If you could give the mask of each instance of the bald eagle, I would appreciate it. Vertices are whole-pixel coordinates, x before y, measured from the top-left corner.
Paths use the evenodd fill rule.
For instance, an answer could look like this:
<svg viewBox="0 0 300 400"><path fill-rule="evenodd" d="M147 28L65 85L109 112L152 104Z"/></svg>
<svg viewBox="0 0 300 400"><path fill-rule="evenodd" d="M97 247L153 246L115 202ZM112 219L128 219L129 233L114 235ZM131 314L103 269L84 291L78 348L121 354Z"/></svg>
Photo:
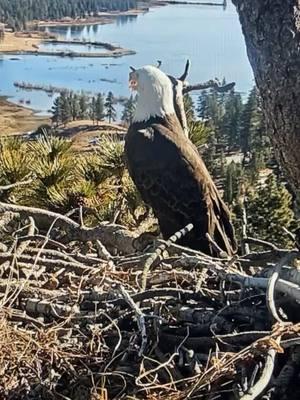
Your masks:
<svg viewBox="0 0 300 400"><path fill-rule="evenodd" d="M231 256L236 250L236 242L228 208L223 201L207 169L196 148L186 135L176 113L174 105L174 87L169 77L159 69L153 66L145 66L130 73L129 86L138 93L135 115L125 138L125 152L129 173L133 180L145 203L151 206L158 221L162 235L166 239L191 222L195 228L180 240L180 244L205 253L209 255L217 255L207 236L207 232L223 251Z"/></svg>

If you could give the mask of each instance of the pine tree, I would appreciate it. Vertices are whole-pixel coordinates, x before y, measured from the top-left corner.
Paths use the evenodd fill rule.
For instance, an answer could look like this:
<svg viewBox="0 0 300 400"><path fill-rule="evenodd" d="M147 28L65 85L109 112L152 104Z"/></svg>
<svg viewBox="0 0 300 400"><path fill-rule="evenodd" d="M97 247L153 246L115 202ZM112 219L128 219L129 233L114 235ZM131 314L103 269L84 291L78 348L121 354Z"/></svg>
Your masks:
<svg viewBox="0 0 300 400"><path fill-rule="evenodd" d="M225 103L225 113L222 120L222 124L221 129L222 133L226 140L229 149L237 149L240 143L239 134L240 124L243 107L242 99L240 94L231 91L228 96Z"/></svg>
<svg viewBox="0 0 300 400"><path fill-rule="evenodd" d="M192 97L188 94L187 93L184 97L184 107L186 115L188 125L191 123L189 122L195 121L195 108L194 103Z"/></svg>
<svg viewBox="0 0 300 400"><path fill-rule="evenodd" d="M221 130L222 120L224 115L225 109L224 105L223 98L221 98L215 90L211 90L209 95L208 98L208 115L211 121L215 131L217 142L220 142L222 135Z"/></svg>
<svg viewBox="0 0 300 400"><path fill-rule="evenodd" d="M224 199L227 203L232 204L234 196L234 191L233 184L235 177L235 169L233 164L232 163L227 167L226 174L225 184L224 193Z"/></svg>
<svg viewBox="0 0 300 400"><path fill-rule="evenodd" d="M64 125L71 120L71 107L70 98L67 93L63 92L61 95L61 121Z"/></svg>
<svg viewBox="0 0 300 400"><path fill-rule="evenodd" d="M88 100L87 96L83 93L81 93L81 95L79 97L79 119L86 119L88 116L88 111L89 107Z"/></svg>
<svg viewBox="0 0 300 400"><path fill-rule="evenodd" d="M265 183L262 182L258 184L254 191L248 196L247 206L248 224L248 235L267 240L284 247L290 245L290 240L283 230L283 227L289 228L294 220L294 214L292 210L292 196L282 184L277 181L272 173L267 179Z"/></svg>
<svg viewBox="0 0 300 400"><path fill-rule="evenodd" d="M62 92L54 101L52 109L52 121L58 125L60 123L64 124L64 125L71 120L72 116L72 112L71 108L70 97L66 92Z"/></svg>
<svg viewBox="0 0 300 400"><path fill-rule="evenodd" d="M93 96L91 101L90 108L90 117L93 121L93 125L95 123L96 117L96 98L94 97Z"/></svg>
<svg viewBox="0 0 300 400"><path fill-rule="evenodd" d="M97 96L95 107L96 115L95 113L96 117L97 123L103 120L105 116L105 112L104 105L103 97L100 92Z"/></svg>
<svg viewBox="0 0 300 400"><path fill-rule="evenodd" d="M207 150L203 153L203 158L208 169L210 173L214 176L216 175L218 165L218 161L216 155L216 146L217 142L215 133L212 129L208 138L207 143Z"/></svg>
<svg viewBox="0 0 300 400"><path fill-rule="evenodd" d="M73 121L74 121L79 118L80 114L80 110L79 97L77 94L73 94L71 91L70 95L70 99L71 113Z"/></svg>
<svg viewBox="0 0 300 400"><path fill-rule="evenodd" d="M254 173L265 166L266 161L271 157L270 142L266 132L263 115L260 104L260 97L255 86L250 93L246 104L245 104L241 119L241 127L240 132L241 144L241 148L244 155L244 162L247 158Z"/></svg>
<svg viewBox="0 0 300 400"><path fill-rule="evenodd" d="M106 99L104 106L105 106L106 113L109 123L116 120L116 111L114 107L114 97L112 92L110 91L107 96Z"/></svg>
<svg viewBox="0 0 300 400"><path fill-rule="evenodd" d="M125 102L123 112L121 119L124 122L128 125L129 125L132 123L134 115L135 109L135 101L132 95L131 95L129 99Z"/></svg>
<svg viewBox="0 0 300 400"><path fill-rule="evenodd" d="M57 96L59 97L56 97L53 103L52 110L52 122L56 124L57 126L61 121L61 109L62 107L61 96Z"/></svg>
<svg viewBox="0 0 300 400"><path fill-rule="evenodd" d="M198 98L197 103L197 107L196 109L198 118L204 120L209 118L208 105L208 94L206 90L203 90L199 97Z"/></svg>
<svg viewBox="0 0 300 400"><path fill-rule="evenodd" d="M197 112L198 118L202 119L207 120L211 128L215 133L215 138L218 143L222 141L222 132L221 128L222 124L222 120L225 112L225 97L219 94L213 89L208 92L204 90L198 99Z"/></svg>
<svg viewBox="0 0 300 400"><path fill-rule="evenodd" d="M223 149L221 149L220 156L220 173L221 177L225 177L226 175L227 170L226 161L225 155Z"/></svg>
<svg viewBox="0 0 300 400"><path fill-rule="evenodd" d="M243 177L243 171L240 165L232 161L227 167L224 188L224 198L227 203L232 204L237 201L240 194Z"/></svg>
<svg viewBox="0 0 300 400"><path fill-rule="evenodd" d="M187 94L184 97L184 107L186 115L188 128L189 132L189 138L197 148L199 148L206 143L211 133L211 129L204 121L196 119L195 105L191 96Z"/></svg>
<svg viewBox="0 0 300 400"><path fill-rule="evenodd" d="M257 119L258 115L257 114L258 108L257 95L258 97L256 86L251 91L249 95L242 114L241 118L240 141L241 150L244 155L244 160L250 156L251 144L251 129L253 129L253 124Z"/></svg>

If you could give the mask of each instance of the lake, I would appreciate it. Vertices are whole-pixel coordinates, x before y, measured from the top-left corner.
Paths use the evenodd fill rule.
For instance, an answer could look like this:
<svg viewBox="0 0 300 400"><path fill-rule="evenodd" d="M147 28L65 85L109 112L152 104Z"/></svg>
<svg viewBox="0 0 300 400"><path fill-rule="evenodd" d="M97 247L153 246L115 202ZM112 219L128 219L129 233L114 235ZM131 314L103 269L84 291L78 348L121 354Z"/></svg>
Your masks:
<svg viewBox="0 0 300 400"><path fill-rule="evenodd" d="M91 41L109 42L127 48L135 50L138 54L117 58L62 58L55 56L20 56L18 60L11 60L11 55L5 55L0 64L0 95L9 95L12 101L30 100L30 107L44 113L51 108L54 97L42 92L20 90L13 86L13 81L20 81L64 87L77 91L84 90L94 93L111 91L116 95L129 95L128 84L129 65L137 67L147 64L156 64L156 60L162 60L162 70L175 76L181 75L187 58L191 59L190 83L200 82L217 77L221 80L224 76L227 81L235 81L237 90L245 94L250 90L254 83L253 75L247 58L245 46L237 14L233 5L229 2L227 8L192 5L171 5L153 8L147 13L134 17L120 16L113 24L75 27L51 27L50 31L59 34L61 39L85 39Z"/></svg>

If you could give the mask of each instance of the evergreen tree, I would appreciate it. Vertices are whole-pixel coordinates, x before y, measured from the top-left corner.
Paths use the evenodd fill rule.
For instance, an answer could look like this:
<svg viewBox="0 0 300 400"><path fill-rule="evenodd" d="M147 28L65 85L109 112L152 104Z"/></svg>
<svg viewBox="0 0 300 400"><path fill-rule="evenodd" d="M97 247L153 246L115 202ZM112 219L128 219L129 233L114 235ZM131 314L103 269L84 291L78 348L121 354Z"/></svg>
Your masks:
<svg viewBox="0 0 300 400"><path fill-rule="evenodd" d="M212 123L213 127L215 131L216 139L218 143L221 141L222 135L222 128L221 130L222 122L225 110L224 104L220 99L219 95L218 94L215 90L211 90L209 95L207 99L208 99L207 105L208 107L208 115Z"/></svg>
<svg viewBox="0 0 300 400"><path fill-rule="evenodd" d="M71 111L71 113L73 121L74 121L79 118L81 110L80 107L79 101L79 97L77 94L73 94L72 91L69 96Z"/></svg>
<svg viewBox="0 0 300 400"><path fill-rule="evenodd" d="M208 94L206 90L203 90L199 97L198 96L197 105L197 110L196 108L198 118L202 119L204 120L209 118L208 105Z"/></svg>
<svg viewBox="0 0 300 400"><path fill-rule="evenodd" d="M110 91L107 96L106 99L104 106L105 106L106 113L109 123L116 120L116 111L114 107L114 97L112 92Z"/></svg>
<svg viewBox="0 0 300 400"><path fill-rule="evenodd" d="M100 92L97 96L95 107L96 115L95 113L97 122L101 121L103 120L105 116L105 112L104 105L103 97Z"/></svg>
<svg viewBox="0 0 300 400"><path fill-rule="evenodd" d="M244 155L244 162L247 161L250 163L251 167L254 172L263 167L271 155L270 148L270 142L266 133L262 111L260 105L260 97L255 86L250 93L242 114L241 119L240 137L241 139L241 149Z"/></svg>
<svg viewBox="0 0 300 400"><path fill-rule="evenodd" d="M88 116L89 107L88 100L87 96L83 93L81 93L81 94L79 97L79 119L86 119Z"/></svg>
<svg viewBox="0 0 300 400"><path fill-rule="evenodd" d="M235 149L239 148L240 141L239 134L240 124L243 107L242 99L240 94L231 91L226 100L225 105L225 113L222 120L222 128L221 126L222 133L225 138L228 145L229 149Z"/></svg>
<svg viewBox="0 0 300 400"><path fill-rule="evenodd" d="M128 125L130 125L132 122L134 116L135 108L135 101L132 95L131 95L129 99L125 102L123 112L121 119L124 122Z"/></svg>
<svg viewBox="0 0 300 400"><path fill-rule="evenodd" d="M235 178L235 169L233 164L232 163L227 167L225 184L224 193L224 199L227 203L232 204L234 196L233 191L234 193L233 182Z"/></svg>
<svg viewBox="0 0 300 400"><path fill-rule="evenodd" d="M86 17L90 15L94 15L100 11L126 11L130 9L137 8L137 0L52 0L0 0L0 20L6 23L14 30L19 30L26 29L27 21L47 19L60 19L64 17L70 17L74 18L81 17Z"/></svg>
<svg viewBox="0 0 300 400"><path fill-rule="evenodd" d="M195 108L194 103L192 97L188 94L187 93L184 97L184 107L186 115L188 126L190 122L195 121Z"/></svg>
<svg viewBox="0 0 300 400"><path fill-rule="evenodd" d="M52 120L57 126L61 121L62 120L61 113L62 105L61 96L57 96L59 97L56 97L53 103L52 110Z"/></svg>
<svg viewBox="0 0 300 400"><path fill-rule="evenodd" d="M252 236L270 241L284 247L290 245L290 240L283 230L283 227L289 228L294 221L294 214L292 210L292 196L281 183L277 182L274 175L270 174L265 183L261 182L257 186L250 194L247 201L248 229L248 234Z"/></svg>
<svg viewBox="0 0 300 400"><path fill-rule="evenodd" d="M203 119L209 122L210 127L214 130L215 134L215 138L217 143L222 143L222 121L224 116L225 110L225 97L212 89L208 92L204 90L198 99L197 112L198 118Z"/></svg>
<svg viewBox="0 0 300 400"><path fill-rule="evenodd" d="M52 121L57 124L61 123L65 125L66 123L70 121L72 117L72 113L70 100L69 95L65 92L64 92L54 100L54 103L52 109L53 116L52 117Z"/></svg>
<svg viewBox="0 0 300 400"><path fill-rule="evenodd" d="M216 155L216 144L217 144L215 132L212 130L208 138L207 143L207 149L203 155L203 158L208 169L210 173L214 176L216 175L218 165L218 161Z"/></svg>
<svg viewBox="0 0 300 400"><path fill-rule="evenodd" d="M184 97L184 107L186 115L189 133L190 140L194 143L197 148L199 148L206 143L211 133L211 129L204 121L200 121L196 119L195 105L191 96L187 94Z"/></svg>
<svg viewBox="0 0 300 400"><path fill-rule="evenodd" d="M257 124L258 115L257 90L255 86L251 91L249 95L242 114L241 118L240 143L242 152L244 155L244 161L248 157L250 157L251 143L251 130L253 127L254 120Z"/></svg>
<svg viewBox="0 0 300 400"><path fill-rule="evenodd" d="M62 93L61 96L61 121L64 125L71 120L71 106L70 102L69 97L66 93Z"/></svg>
<svg viewBox="0 0 300 400"><path fill-rule="evenodd" d="M96 117L96 98L94 97L93 96L91 101L90 108L90 117L93 121L93 125L95 123Z"/></svg>
<svg viewBox="0 0 300 400"><path fill-rule="evenodd" d="M222 149L220 153L220 173L221 177L225 177L227 170L226 164L226 160L225 155L223 149Z"/></svg>
<svg viewBox="0 0 300 400"><path fill-rule="evenodd" d="M237 201L240 194L241 188L242 183L243 185L243 172L241 166L233 161L227 166L226 170L226 174L224 188L224 198L227 203L232 204Z"/></svg>

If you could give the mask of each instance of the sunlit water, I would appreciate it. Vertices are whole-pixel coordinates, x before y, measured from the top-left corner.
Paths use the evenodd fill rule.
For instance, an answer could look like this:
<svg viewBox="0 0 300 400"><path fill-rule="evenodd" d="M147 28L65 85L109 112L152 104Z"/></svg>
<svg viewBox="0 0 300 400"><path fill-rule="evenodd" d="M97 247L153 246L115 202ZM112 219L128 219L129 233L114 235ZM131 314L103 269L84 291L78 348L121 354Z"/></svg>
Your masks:
<svg viewBox="0 0 300 400"><path fill-rule="evenodd" d="M51 108L54 97L42 92L20 90L13 86L13 81L19 81L63 87L77 91L84 90L94 93L111 91L116 95L129 95L128 84L129 65L137 67L147 64L156 64L157 59L163 61L162 69L178 77L182 73L186 59L190 59L192 63L189 82L194 83L217 77L221 79L225 76L227 81L235 81L237 90L245 94L253 86L253 76L246 54L245 45L237 15L233 6L230 3L225 11L220 7L211 7L188 5L172 5L151 9L151 11L137 17L119 17L113 24L78 27L54 27L51 31L59 34L62 38L73 39L77 38L92 41L110 42L136 51L136 55L119 58L62 58L55 56L19 56L20 60L11 60L12 56L5 56L0 63L0 95L9 95L13 101L18 102L22 99L31 101L30 108L44 112Z"/></svg>

